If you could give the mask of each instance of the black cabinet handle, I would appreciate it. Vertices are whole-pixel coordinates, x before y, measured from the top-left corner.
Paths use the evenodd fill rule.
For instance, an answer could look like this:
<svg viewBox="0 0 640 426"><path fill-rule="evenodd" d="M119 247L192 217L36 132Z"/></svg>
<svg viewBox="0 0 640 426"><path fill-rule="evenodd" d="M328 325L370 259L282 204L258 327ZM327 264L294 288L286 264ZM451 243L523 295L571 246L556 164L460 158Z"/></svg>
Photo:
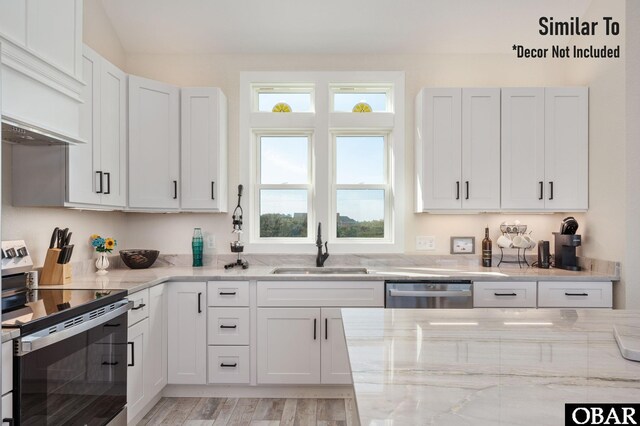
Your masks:
<svg viewBox="0 0 640 426"><path fill-rule="evenodd" d="M95 172L98 176L99 186L99 190L96 191L96 193L103 193L103 174L101 171L97 171Z"/></svg>
<svg viewBox="0 0 640 426"><path fill-rule="evenodd" d="M12 418L3 418L2 421L3 424L8 422L9 426L14 426L15 422L16 421Z"/></svg>
<svg viewBox="0 0 640 426"><path fill-rule="evenodd" d="M108 324L104 324L104 327L120 327L121 324L120 323L114 324L110 324L106 323Z"/></svg>
<svg viewBox="0 0 640 426"><path fill-rule="evenodd" d="M237 328L237 325L228 326L226 325L220 325L220 328L223 329L233 329Z"/></svg>
<svg viewBox="0 0 640 426"><path fill-rule="evenodd" d="M540 190L539 199L539 200L543 200L544 196L543 194L544 188L544 183L543 181L539 181Z"/></svg>
<svg viewBox="0 0 640 426"><path fill-rule="evenodd" d="M551 181L549 182L550 186L550 196L549 200L553 200L554 196L554 185L553 181Z"/></svg>
<svg viewBox="0 0 640 426"><path fill-rule="evenodd" d="M106 366L113 366L118 365L118 361L113 362L109 362L105 361L101 363L103 364L101 365Z"/></svg>
<svg viewBox="0 0 640 426"><path fill-rule="evenodd" d="M131 363L126 365L130 367L136 366L135 365L135 342L128 342L128 346L129 344L131 348Z"/></svg>
<svg viewBox="0 0 640 426"><path fill-rule="evenodd" d="M313 339L316 340L317 338L317 319L314 318L314 322Z"/></svg>
<svg viewBox="0 0 640 426"><path fill-rule="evenodd" d="M328 318L325 318L325 340L328 340Z"/></svg>
<svg viewBox="0 0 640 426"><path fill-rule="evenodd" d="M143 303L140 304L136 307L132 307L131 310L138 310L143 308L147 305Z"/></svg>
<svg viewBox="0 0 640 426"><path fill-rule="evenodd" d="M460 181L456 181L456 200L459 200L460 198Z"/></svg>
<svg viewBox="0 0 640 426"><path fill-rule="evenodd" d="M201 298L202 294L200 291L198 294L198 313L202 313L201 304Z"/></svg>
<svg viewBox="0 0 640 426"><path fill-rule="evenodd" d="M174 180L173 182L174 190L174 194L173 199L177 199L177 180Z"/></svg>
<svg viewBox="0 0 640 426"><path fill-rule="evenodd" d="M568 296L588 296L588 293L569 293L565 292L565 295Z"/></svg>
<svg viewBox="0 0 640 426"><path fill-rule="evenodd" d="M225 296L226 295L236 295L236 292L219 292L219 295Z"/></svg>
<svg viewBox="0 0 640 426"><path fill-rule="evenodd" d="M212 200L215 200L215 183L213 180L211 183L211 196Z"/></svg>
<svg viewBox="0 0 640 426"><path fill-rule="evenodd" d="M517 296L517 294L515 293L494 293L495 296Z"/></svg>
<svg viewBox="0 0 640 426"><path fill-rule="evenodd" d="M237 367L237 363L232 364L228 364L222 363L221 362L220 367L233 368Z"/></svg>
<svg viewBox="0 0 640 426"><path fill-rule="evenodd" d="M465 199L468 200L469 198L469 181L465 181L466 191L466 195Z"/></svg>
<svg viewBox="0 0 640 426"><path fill-rule="evenodd" d="M105 172L104 175L106 177L107 181L107 188L105 192L103 193L106 195L110 194L110 172Z"/></svg>

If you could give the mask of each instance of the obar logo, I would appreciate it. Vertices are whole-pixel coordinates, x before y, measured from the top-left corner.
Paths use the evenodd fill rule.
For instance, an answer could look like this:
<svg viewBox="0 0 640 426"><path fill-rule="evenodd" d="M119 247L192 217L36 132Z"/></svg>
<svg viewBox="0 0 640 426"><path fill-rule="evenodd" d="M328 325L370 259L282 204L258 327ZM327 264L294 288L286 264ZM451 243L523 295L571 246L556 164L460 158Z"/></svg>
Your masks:
<svg viewBox="0 0 640 426"><path fill-rule="evenodd" d="M565 404L565 426L586 425L638 425L640 421L640 404L632 403L600 404L594 402L589 404Z"/></svg>

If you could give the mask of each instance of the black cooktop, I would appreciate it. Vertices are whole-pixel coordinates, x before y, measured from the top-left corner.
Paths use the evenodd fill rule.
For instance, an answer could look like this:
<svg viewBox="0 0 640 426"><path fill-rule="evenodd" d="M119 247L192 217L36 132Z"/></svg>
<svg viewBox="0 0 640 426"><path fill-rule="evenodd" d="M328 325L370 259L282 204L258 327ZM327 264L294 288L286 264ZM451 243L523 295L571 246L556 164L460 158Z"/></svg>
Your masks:
<svg viewBox="0 0 640 426"><path fill-rule="evenodd" d="M117 301L125 297L127 293L126 290L109 290L45 289L39 288L34 290L21 289L2 293L2 328L19 328L22 335L34 332Z"/></svg>

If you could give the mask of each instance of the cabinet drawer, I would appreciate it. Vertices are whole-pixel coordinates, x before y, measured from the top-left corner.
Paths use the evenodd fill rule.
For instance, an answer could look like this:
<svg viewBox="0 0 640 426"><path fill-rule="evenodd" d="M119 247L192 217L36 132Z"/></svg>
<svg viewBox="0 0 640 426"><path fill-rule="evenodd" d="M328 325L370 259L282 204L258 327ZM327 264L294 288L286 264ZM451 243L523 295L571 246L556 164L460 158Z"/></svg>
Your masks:
<svg viewBox="0 0 640 426"><path fill-rule="evenodd" d="M609 280L605 282L538 282L538 307L596 308L612 308L612 284Z"/></svg>
<svg viewBox="0 0 640 426"><path fill-rule="evenodd" d="M208 310L208 345L249 345L249 323L250 313L249 308L210 307Z"/></svg>
<svg viewBox="0 0 640 426"><path fill-rule="evenodd" d="M364 306L373 307L384 307L384 281L264 281L257 283L257 296L258 306L273 307L285 307L289 306L302 307L360 307Z"/></svg>
<svg viewBox="0 0 640 426"><path fill-rule="evenodd" d="M208 306L249 306L249 283L242 281L214 281L208 283Z"/></svg>
<svg viewBox="0 0 640 426"><path fill-rule="evenodd" d="M2 402L1 400L2 408L2 418L5 419L12 419L13 417L13 394L12 392L2 396ZM6 423L8 422L2 422L4 423L2 424ZM14 423L9 423L12 424Z"/></svg>
<svg viewBox="0 0 640 426"><path fill-rule="evenodd" d="M249 352L249 346L208 346L208 369L209 373L208 378L208 383L249 383L250 377Z"/></svg>
<svg viewBox="0 0 640 426"><path fill-rule="evenodd" d="M13 387L13 345L13 341L8 341L3 343L2 344L2 383L1 387L2 396L8 392L12 391Z"/></svg>
<svg viewBox="0 0 640 426"><path fill-rule="evenodd" d="M536 308L536 282L473 282L474 307L497 307L532 308Z"/></svg>
<svg viewBox="0 0 640 426"><path fill-rule="evenodd" d="M148 302L149 304L149 288L141 291L136 292L127 296L128 299L133 302L133 306L128 313L128 326L131 326L144 319L148 317L149 313Z"/></svg>

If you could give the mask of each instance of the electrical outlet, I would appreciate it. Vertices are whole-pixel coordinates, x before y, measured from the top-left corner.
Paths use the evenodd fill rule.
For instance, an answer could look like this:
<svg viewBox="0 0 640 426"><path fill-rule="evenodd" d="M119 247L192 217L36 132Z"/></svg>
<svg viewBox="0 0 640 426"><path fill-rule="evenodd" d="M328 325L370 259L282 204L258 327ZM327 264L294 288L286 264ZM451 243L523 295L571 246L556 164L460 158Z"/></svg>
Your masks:
<svg viewBox="0 0 640 426"><path fill-rule="evenodd" d="M416 236L416 250L423 251L432 251L436 249L435 237L433 236Z"/></svg>
<svg viewBox="0 0 640 426"><path fill-rule="evenodd" d="M211 249L215 249L216 245L216 240L215 235L211 234L209 236L208 234L206 238L207 248Z"/></svg>

